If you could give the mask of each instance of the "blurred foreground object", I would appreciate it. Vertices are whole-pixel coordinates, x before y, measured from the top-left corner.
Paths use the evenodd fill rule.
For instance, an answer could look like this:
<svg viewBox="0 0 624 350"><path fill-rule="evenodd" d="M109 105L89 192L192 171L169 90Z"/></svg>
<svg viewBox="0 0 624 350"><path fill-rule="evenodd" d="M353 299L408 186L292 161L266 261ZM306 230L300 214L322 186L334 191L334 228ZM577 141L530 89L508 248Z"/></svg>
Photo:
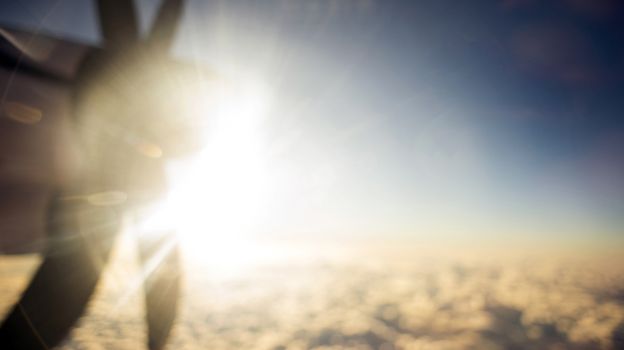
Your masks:
<svg viewBox="0 0 624 350"><path fill-rule="evenodd" d="M0 186L8 195L0 203L1 230L0 252L19 253L39 251L45 245L44 259L21 298L0 327L0 349L46 349L60 345L83 313L100 277L126 213L141 213L162 196L166 188L164 169L166 160L187 154L197 149L195 108L191 99L201 88L200 71L195 66L169 60L168 54L182 10L182 0L166 0L162 4L151 32L146 40L139 40L136 15L131 0L100 0L97 5L106 48L101 49L17 30L0 29L0 82L3 91L0 135ZM174 322L179 296L180 275L178 245L175 233L165 231L139 235L139 246L146 303L149 349L160 349L164 347Z"/></svg>

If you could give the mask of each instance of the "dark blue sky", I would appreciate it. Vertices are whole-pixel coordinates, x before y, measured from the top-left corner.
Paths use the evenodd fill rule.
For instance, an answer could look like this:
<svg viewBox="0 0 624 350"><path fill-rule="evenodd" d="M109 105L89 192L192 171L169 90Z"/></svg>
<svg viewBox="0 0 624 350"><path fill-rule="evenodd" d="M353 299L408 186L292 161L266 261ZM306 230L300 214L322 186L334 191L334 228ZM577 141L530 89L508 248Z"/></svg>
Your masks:
<svg viewBox="0 0 624 350"><path fill-rule="evenodd" d="M452 231L463 224L467 231L509 230L517 233L579 230L582 234L621 233L624 198L624 38L624 4L616 0L511 0L462 2L447 0L405 1L346 0L345 1L189 1L175 53L185 59L198 59L220 71L252 71L272 85L278 98L265 129L271 141L290 140L289 148L276 156L300 175L329 167L334 175L326 202L301 204L300 217L323 208L334 212L315 221L344 221L332 229L388 231L411 234L427 230ZM99 38L92 4L81 0L46 1L32 0L0 4L0 22L41 28L65 37L97 44ZM139 1L145 31L159 1Z"/></svg>

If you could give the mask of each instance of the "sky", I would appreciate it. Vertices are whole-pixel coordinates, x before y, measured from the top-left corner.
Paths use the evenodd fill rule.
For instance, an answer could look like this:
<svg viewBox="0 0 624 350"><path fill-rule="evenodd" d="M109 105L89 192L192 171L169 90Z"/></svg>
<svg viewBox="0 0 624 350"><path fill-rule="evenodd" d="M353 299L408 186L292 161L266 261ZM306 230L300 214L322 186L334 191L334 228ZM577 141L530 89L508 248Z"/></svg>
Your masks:
<svg viewBox="0 0 624 350"><path fill-rule="evenodd" d="M182 60L195 60L220 73L252 76L270 91L271 103L257 129L261 130L263 143L259 148L270 190L258 206L272 208L255 223L267 232L394 237L459 239L529 237L602 241L623 238L624 190L624 32L624 5L616 0L502 0L459 2L448 0L399 1L349 0L196 1L188 1L173 54ZM69 39L97 45L101 42L92 2L77 0L44 1L30 0L0 4L0 23L36 29ZM159 1L137 0L143 33L148 31Z"/></svg>

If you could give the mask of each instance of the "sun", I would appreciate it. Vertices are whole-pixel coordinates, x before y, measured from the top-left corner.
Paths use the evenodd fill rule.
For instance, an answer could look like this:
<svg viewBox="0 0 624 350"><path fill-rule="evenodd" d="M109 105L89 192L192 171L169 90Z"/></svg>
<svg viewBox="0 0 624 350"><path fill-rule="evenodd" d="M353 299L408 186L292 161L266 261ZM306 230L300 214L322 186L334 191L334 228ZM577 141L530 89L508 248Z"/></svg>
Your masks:
<svg viewBox="0 0 624 350"><path fill-rule="evenodd" d="M274 187L267 156L268 150L264 130L265 117L272 103L271 90L261 80L245 78L218 85L198 102L208 121L203 131L204 143L203 151L191 158L170 166L170 190L167 196L144 225L146 230L168 227L178 232L185 256L197 262L219 262L231 265L243 263L259 253L253 250L248 241L269 210Z"/></svg>

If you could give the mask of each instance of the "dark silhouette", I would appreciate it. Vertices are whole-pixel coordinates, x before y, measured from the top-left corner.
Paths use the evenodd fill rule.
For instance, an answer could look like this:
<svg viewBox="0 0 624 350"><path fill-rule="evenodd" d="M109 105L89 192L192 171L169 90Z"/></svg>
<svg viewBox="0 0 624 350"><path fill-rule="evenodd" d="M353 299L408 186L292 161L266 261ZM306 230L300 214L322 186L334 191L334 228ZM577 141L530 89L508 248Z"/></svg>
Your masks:
<svg viewBox="0 0 624 350"><path fill-rule="evenodd" d="M137 20L131 0L99 0L97 4L105 47L88 51L78 64L75 74L70 77L54 75L18 59L13 62L4 55L0 63L39 79L45 79L68 86L72 95L73 128L82 152L82 165L78 177L56 191L50 199L46 221L47 245L44 259L21 298L0 327L0 349L48 349L59 345L67 336L86 308L108 259L125 213L140 210L159 198L165 188L163 156L174 155L189 151L188 130L178 126L179 99L162 94L159 86L172 87L184 80L180 76L192 77L196 75L195 68L171 61L167 57L182 10L182 0L165 0L160 9L151 33L146 40L139 40ZM174 322L179 295L180 274L178 245L174 233L166 231L139 236L140 259L147 272L144 282L149 349L160 349L164 347Z"/></svg>

